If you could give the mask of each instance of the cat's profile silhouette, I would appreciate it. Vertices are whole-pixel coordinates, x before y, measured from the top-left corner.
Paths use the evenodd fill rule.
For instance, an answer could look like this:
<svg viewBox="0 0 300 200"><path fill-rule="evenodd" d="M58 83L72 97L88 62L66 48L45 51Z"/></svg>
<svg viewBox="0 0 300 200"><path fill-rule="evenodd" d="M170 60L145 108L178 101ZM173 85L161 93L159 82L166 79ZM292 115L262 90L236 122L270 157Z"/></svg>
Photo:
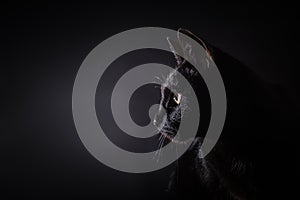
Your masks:
<svg viewBox="0 0 300 200"><path fill-rule="evenodd" d="M177 162L177 166L172 175L168 190L170 199L188 199L193 197L200 199L250 199L283 198L292 195L293 189L286 181L294 172L287 162L293 157L288 146L294 127L293 105L281 87L267 82L260 77L248 67L236 59L213 46L196 36L188 30L180 29L179 31L191 37L202 45L206 50L207 56L215 62L222 76L225 85L227 98L227 113L226 120L222 134L217 144L211 152L203 159L199 157L201 145L210 117L203 117L197 135L189 149L185 153ZM166 79L164 84L168 87L162 87L161 105L166 111L163 115L158 111L154 123L159 127L164 138L170 139L175 135L186 108L188 108L188 95L180 93L174 94L167 88L171 87L176 91L180 86L180 82L176 81L178 73L184 75L192 85L199 99L201 111L209 115L211 106L208 98L201 98L208 95L207 89L200 75L192 65L175 52L186 51L186 56L194 56L193 47L189 45L189 50L185 49L185 42L178 37L178 41L169 41L171 49L174 53L177 64L176 68Z"/></svg>

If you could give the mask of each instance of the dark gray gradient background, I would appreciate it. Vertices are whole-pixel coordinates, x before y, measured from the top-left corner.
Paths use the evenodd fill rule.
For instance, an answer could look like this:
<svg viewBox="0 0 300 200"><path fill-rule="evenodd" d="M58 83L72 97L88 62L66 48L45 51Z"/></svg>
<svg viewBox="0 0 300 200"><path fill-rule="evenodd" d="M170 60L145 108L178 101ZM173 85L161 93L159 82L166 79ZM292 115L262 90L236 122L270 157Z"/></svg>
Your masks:
<svg viewBox="0 0 300 200"><path fill-rule="evenodd" d="M73 83L77 72L83 60L94 47L110 36L128 29L147 26L155 26L176 29L183 26L201 36L211 43L239 59L267 80L281 83L291 91L295 101L299 100L297 80L298 56L298 44L296 6L285 1L281 3L221 4L205 3L200 1L196 4L186 3L169 3L165 5L148 1L137 4L120 5L116 2L111 5L103 4L53 3L18 3L1 6L1 61L1 71L4 88L2 109L1 132L0 195L23 197L73 197L107 199L165 199L166 195L164 191L168 182L168 176L174 165L155 172L144 174L128 174L113 170L101 164L89 154L81 142L76 132L72 117L71 100ZM292 165L297 160L286 163Z"/></svg>

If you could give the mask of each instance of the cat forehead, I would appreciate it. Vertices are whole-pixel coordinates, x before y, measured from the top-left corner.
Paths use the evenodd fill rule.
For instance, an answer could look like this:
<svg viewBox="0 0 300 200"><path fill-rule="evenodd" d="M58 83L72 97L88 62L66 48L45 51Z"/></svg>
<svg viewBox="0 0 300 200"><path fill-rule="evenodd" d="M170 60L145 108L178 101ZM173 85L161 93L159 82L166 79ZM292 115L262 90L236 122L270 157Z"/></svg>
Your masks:
<svg viewBox="0 0 300 200"><path fill-rule="evenodd" d="M170 87L172 88L178 85L179 82L178 81L177 77L178 71L176 70L174 70L170 72L166 78L164 83L163 86L166 87Z"/></svg>
<svg viewBox="0 0 300 200"><path fill-rule="evenodd" d="M179 84L179 73L189 78L193 78L197 76L198 76L198 74L197 70L194 69L189 67L179 67L179 68L174 70L168 74L167 78L165 80L165 86L175 86Z"/></svg>

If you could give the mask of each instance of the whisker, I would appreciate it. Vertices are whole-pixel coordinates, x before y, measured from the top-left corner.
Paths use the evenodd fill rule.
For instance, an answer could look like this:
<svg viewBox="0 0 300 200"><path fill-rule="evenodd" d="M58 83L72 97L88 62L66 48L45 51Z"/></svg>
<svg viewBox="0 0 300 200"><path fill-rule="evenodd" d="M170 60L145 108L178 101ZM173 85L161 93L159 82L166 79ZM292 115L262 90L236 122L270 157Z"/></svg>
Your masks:
<svg viewBox="0 0 300 200"><path fill-rule="evenodd" d="M158 163L160 158L162 147L166 137L163 137L160 147L159 146L158 157L157 161Z"/></svg>
<svg viewBox="0 0 300 200"><path fill-rule="evenodd" d="M163 139L164 135L161 134L159 138L158 150L159 149L162 147ZM157 155L159 151L156 151L155 156Z"/></svg>

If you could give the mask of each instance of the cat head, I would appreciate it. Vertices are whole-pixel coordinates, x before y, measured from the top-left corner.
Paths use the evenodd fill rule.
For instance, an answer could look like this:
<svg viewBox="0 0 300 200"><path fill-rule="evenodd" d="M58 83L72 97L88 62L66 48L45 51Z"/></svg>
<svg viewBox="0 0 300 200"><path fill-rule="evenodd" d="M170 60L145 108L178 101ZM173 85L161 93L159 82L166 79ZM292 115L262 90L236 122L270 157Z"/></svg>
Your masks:
<svg viewBox="0 0 300 200"><path fill-rule="evenodd" d="M203 40L197 37L192 33L183 29L179 29L176 40L167 39L168 43L176 61L176 65L174 69L163 81L161 85L161 96L160 105L153 121L154 124L162 135L175 143L184 142L179 139L185 137L178 135L179 140L173 139L179 128L182 117L188 117L187 112L193 112L192 103L192 98L189 98L191 93L183 84L182 78L186 78L198 97L205 93L205 85L199 73L193 65L199 63L205 67L209 67L209 60L212 59L209 52L210 52L207 46L203 41ZM193 46L188 42L184 40L180 37L180 33L187 35L196 41L206 50L207 56L202 58L193 51ZM178 55L184 55L184 58ZM192 63L188 62L187 60L191 61Z"/></svg>

